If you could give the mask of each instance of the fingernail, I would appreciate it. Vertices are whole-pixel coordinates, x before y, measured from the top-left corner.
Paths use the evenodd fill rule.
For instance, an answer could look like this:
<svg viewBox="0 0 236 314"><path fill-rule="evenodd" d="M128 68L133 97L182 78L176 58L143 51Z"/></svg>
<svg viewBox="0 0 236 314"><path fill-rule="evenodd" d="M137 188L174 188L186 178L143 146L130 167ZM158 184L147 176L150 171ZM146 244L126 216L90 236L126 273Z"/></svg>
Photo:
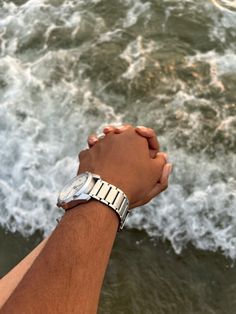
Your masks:
<svg viewBox="0 0 236 314"><path fill-rule="evenodd" d="M106 126L103 130L104 131L108 131L112 128L110 126Z"/></svg>
<svg viewBox="0 0 236 314"><path fill-rule="evenodd" d="M135 127L143 130L147 128L143 126L142 126L137 126Z"/></svg>
<svg viewBox="0 0 236 314"><path fill-rule="evenodd" d="M155 155L157 156L160 155L158 156L162 155L165 159L167 163L168 161L168 154L163 152L159 152Z"/></svg>
<svg viewBox="0 0 236 314"><path fill-rule="evenodd" d="M173 165L172 164L168 164L167 173L168 177L172 172L173 168Z"/></svg>
<svg viewBox="0 0 236 314"><path fill-rule="evenodd" d="M168 161L168 157L167 153L163 153L164 159L165 157L166 163Z"/></svg>
<svg viewBox="0 0 236 314"><path fill-rule="evenodd" d="M94 136L89 138L89 142L92 142L93 143L98 141L97 137Z"/></svg>

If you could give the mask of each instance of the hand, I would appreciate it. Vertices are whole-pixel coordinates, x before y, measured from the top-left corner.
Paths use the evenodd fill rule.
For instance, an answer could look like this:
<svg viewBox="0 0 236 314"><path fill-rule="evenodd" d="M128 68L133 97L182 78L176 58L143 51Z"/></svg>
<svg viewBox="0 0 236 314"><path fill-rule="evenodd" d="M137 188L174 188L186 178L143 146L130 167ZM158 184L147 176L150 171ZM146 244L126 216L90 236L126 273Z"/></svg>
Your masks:
<svg viewBox="0 0 236 314"><path fill-rule="evenodd" d="M166 158L162 153L158 153L155 158L150 158L149 151L150 144L144 137L139 135L134 127L128 126L122 133L116 132L110 132L101 140L94 145L90 149L82 151L79 155L80 160L80 164L78 173L89 171L100 175L102 179L120 188L127 196L130 202L130 209L144 204L148 202L154 197L167 188L168 184L168 177L171 171L171 165L166 163Z"/></svg>
<svg viewBox="0 0 236 314"><path fill-rule="evenodd" d="M150 157L155 159L158 153L159 157L161 155L166 159L166 163L164 166L162 176L159 183L156 187L156 194L155 196L162 192L163 191L168 187L168 178L170 174L172 171L172 164L167 163L168 159L168 155L167 154L163 152L159 152L160 146L155 133L153 129L142 126L139 126L135 128L135 130L139 135L144 137L147 140L149 149ZM106 126L103 130L104 135L108 135L110 133L120 134L125 131L131 127L132 126L127 124L117 127L110 125ZM88 137L87 143L88 141L88 146L91 148L98 143L101 137L103 138L105 136L98 136L95 134L93 134ZM140 204L135 205L140 207Z"/></svg>
<svg viewBox="0 0 236 314"><path fill-rule="evenodd" d="M159 152L160 146L155 133L153 129L142 126L139 126L135 128L135 129L138 134L146 138L148 142L150 153L151 158L155 158L157 153ZM119 127L116 127L111 125L107 126L103 129L103 133L106 135L112 132L116 133L114 134L119 134L123 132L132 126L127 124ZM95 145L99 141L99 137L95 134L89 136L87 141L90 148Z"/></svg>

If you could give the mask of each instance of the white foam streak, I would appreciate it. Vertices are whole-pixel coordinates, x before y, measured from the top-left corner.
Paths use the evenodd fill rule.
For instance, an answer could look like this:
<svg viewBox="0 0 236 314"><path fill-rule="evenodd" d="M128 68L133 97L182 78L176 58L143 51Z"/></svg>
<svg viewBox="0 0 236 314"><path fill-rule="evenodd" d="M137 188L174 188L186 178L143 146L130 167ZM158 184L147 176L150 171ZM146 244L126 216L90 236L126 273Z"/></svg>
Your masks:
<svg viewBox="0 0 236 314"><path fill-rule="evenodd" d="M138 75L141 71L145 69L146 65L146 56L151 53L150 52L154 50L155 46L156 46L154 42L151 41L146 45L143 40L142 36L138 36L135 41L131 42L126 48L120 56L120 58L126 60L129 65L127 71L121 75L123 76L121 77L131 80Z"/></svg>
<svg viewBox="0 0 236 314"><path fill-rule="evenodd" d="M56 218L60 212L55 206L58 191L68 178L76 174L76 156L78 151L86 145L85 141L88 134L93 132L108 122L119 123L121 118L115 114L112 108L108 106L93 95L90 88L90 82L86 80L70 83L62 79L53 84L52 75L61 61L66 67L66 60L70 60L74 56L63 52L55 54L50 52L35 63L26 63L8 56L0 60L0 72L5 74L0 78L5 80L5 87L2 93L0 108L0 146L5 148L0 151L1 166L0 171L1 214L0 224L13 231L17 230L26 235L33 233L36 229L41 229L47 234L55 226ZM92 110L96 110L96 117L88 113ZM50 72L47 66L50 62Z"/></svg>
<svg viewBox="0 0 236 314"><path fill-rule="evenodd" d="M233 13L236 11L236 1L234 0L212 0L213 4L219 8L219 9L224 10L228 12Z"/></svg>
<svg viewBox="0 0 236 314"><path fill-rule="evenodd" d="M236 159L234 155L228 156L228 162L221 158L212 162L205 156L198 156L198 161L189 156L187 157L183 151L175 151L173 154L173 162L176 166L174 176L170 182L169 190L152 202L152 204L138 210L129 220L129 226L147 230L150 235L155 237L159 236L170 241L176 252L180 253L187 244L191 242L197 247L205 250L222 251L225 255L235 259L236 255L236 236L235 224L236 222L236 182L235 173L230 171L228 165L233 170L236 163ZM220 173L225 174L227 178L223 182L218 179L221 177Z"/></svg>
<svg viewBox="0 0 236 314"><path fill-rule="evenodd" d="M142 3L141 1L133 0L126 0L126 1L130 8L129 9L123 23L123 26L126 28L130 27L137 23L138 18L143 15L148 13L147 12L150 10L151 4L152 3L148 2Z"/></svg>

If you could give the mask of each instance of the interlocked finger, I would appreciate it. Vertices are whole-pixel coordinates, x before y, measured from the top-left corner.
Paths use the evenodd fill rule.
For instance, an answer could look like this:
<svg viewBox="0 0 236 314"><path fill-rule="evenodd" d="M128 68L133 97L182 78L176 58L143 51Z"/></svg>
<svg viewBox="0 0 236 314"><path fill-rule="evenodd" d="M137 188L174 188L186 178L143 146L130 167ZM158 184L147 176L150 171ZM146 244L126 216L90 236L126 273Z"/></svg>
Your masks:
<svg viewBox="0 0 236 314"><path fill-rule="evenodd" d="M154 157L152 164L154 173L155 172L157 168L159 170L161 167L162 171L165 165L168 161L168 156L167 154L163 152L159 152L158 154L157 152L155 159ZM158 182L160 178L157 178L157 182Z"/></svg>
<svg viewBox="0 0 236 314"><path fill-rule="evenodd" d="M89 148L92 148L99 140L96 134L93 134L89 136L87 140L87 141Z"/></svg>
<svg viewBox="0 0 236 314"><path fill-rule="evenodd" d="M172 171L173 166L169 163L166 163L163 168L163 171L160 179L149 193L147 194L145 199L134 204L133 204L132 208L134 208L142 205L147 203L162 192L168 188L168 183L169 177Z"/></svg>
<svg viewBox="0 0 236 314"><path fill-rule="evenodd" d="M168 180L173 168L172 164L166 163L164 166L163 171L161 177L159 181L150 192L148 196L148 197L150 200L168 188Z"/></svg>
<svg viewBox="0 0 236 314"><path fill-rule="evenodd" d="M149 148L151 153L151 157L154 158L155 158L157 153L159 152L160 148L159 142L158 141L154 130L150 128L147 128L143 126L139 126L135 129L138 134L146 138L147 139Z"/></svg>
<svg viewBox="0 0 236 314"><path fill-rule="evenodd" d="M114 132L115 128L115 126L111 125L106 126L103 130L103 133L106 134L111 133L109 132Z"/></svg>

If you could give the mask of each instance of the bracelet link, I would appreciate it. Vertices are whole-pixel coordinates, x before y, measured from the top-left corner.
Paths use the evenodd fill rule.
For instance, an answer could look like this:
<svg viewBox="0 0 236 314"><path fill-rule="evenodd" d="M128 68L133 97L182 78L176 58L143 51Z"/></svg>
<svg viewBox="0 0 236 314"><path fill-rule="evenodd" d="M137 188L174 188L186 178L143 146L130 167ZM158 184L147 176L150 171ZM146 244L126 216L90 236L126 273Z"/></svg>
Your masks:
<svg viewBox="0 0 236 314"><path fill-rule="evenodd" d="M105 204L113 209L117 214L120 220L120 231L123 227L125 221L129 213L129 203L128 199L124 193L121 190L114 186L100 179L99 178L90 192L89 195L93 198Z"/></svg>

